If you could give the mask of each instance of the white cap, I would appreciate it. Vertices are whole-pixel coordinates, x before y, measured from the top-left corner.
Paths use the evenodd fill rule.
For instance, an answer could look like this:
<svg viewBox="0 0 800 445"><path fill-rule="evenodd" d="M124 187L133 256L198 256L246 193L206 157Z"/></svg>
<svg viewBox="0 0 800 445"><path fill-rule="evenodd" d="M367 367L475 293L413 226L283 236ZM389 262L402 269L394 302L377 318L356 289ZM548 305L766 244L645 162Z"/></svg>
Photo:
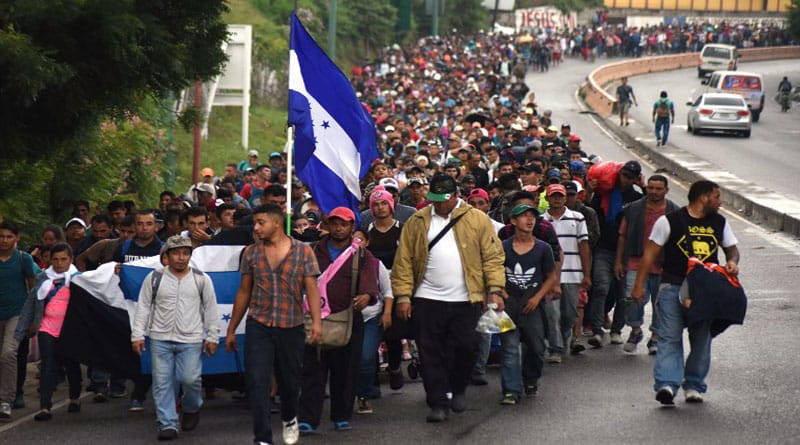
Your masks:
<svg viewBox="0 0 800 445"><path fill-rule="evenodd" d="M68 228L72 223L76 222L80 224L84 229L88 226L86 224L81 218L75 217L71 219L65 224L65 228Z"/></svg>

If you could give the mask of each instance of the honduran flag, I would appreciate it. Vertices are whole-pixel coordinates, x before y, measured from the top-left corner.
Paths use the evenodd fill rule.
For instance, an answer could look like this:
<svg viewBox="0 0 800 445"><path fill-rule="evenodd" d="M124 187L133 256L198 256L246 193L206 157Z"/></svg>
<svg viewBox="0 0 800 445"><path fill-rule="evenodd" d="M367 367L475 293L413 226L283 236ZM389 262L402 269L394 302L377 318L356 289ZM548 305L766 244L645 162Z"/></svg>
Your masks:
<svg viewBox="0 0 800 445"><path fill-rule="evenodd" d="M151 365L149 342L140 360L131 348L131 328L141 286L153 284L145 279L148 273L161 266L159 257L151 257L129 263L123 264L119 276L114 273L115 263L102 264L97 270L84 273L73 278L70 284L71 297L60 338L60 348L63 354L83 363L121 375L131 377L136 375L140 369L145 374L150 373ZM244 323L240 323L236 331L239 347L236 355L224 349L224 337L230 320L236 293L240 284L239 259L244 246L201 246L193 251L190 266L202 271L211 278L217 298L221 336L217 353L211 357L203 355L203 375L243 373Z"/></svg>

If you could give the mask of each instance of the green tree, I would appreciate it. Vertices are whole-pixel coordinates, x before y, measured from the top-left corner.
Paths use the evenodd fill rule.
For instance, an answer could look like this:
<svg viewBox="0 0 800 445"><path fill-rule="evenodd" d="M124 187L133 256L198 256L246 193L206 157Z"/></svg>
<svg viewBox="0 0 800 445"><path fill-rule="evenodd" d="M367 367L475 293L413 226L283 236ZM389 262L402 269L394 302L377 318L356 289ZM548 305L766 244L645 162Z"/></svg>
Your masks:
<svg viewBox="0 0 800 445"><path fill-rule="evenodd" d="M0 160L38 159L62 149L85 131L95 131L103 116L123 116L139 94L150 94L160 97L183 88L197 78L208 79L218 74L226 58L219 45L228 33L220 15L227 10L224 0L61 0L54 9L53 2L41 0L6 0L0 10Z"/></svg>
<svg viewBox="0 0 800 445"><path fill-rule="evenodd" d="M787 9L787 13L789 25L788 27L790 35L794 41L800 41L800 0L791 0L791 2Z"/></svg>
<svg viewBox="0 0 800 445"><path fill-rule="evenodd" d="M450 34L454 28L458 34L470 34L475 33L482 29L486 29L490 26L491 16L488 9L484 8L481 0L440 0L444 5L444 10L439 17L439 32L444 35ZM426 14L426 0L413 0L412 8L414 19L418 26L418 35L430 35L432 31L432 17Z"/></svg>

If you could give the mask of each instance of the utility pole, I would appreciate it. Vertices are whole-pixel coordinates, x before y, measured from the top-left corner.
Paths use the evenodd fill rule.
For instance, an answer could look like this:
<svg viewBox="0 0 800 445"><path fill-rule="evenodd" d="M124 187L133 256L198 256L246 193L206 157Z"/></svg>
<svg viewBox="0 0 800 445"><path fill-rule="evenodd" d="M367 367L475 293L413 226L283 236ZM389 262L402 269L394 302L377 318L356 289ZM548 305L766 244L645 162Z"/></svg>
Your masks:
<svg viewBox="0 0 800 445"><path fill-rule="evenodd" d="M432 32L433 36L439 36L439 16L440 0L433 0L432 23Z"/></svg>
<svg viewBox="0 0 800 445"><path fill-rule="evenodd" d="M200 170L201 142L201 124L199 118L194 127L193 138L193 152L192 175L192 183L195 184L198 182ZM203 115L202 100L202 82L198 79L195 83L194 95L196 111L197 111L201 117Z"/></svg>
<svg viewBox="0 0 800 445"><path fill-rule="evenodd" d="M337 0L329 0L330 4L329 16L328 25L328 56L331 60L335 61L336 53L336 27L337 19L336 21L337 9Z"/></svg>
<svg viewBox="0 0 800 445"><path fill-rule="evenodd" d="M495 0L495 4L493 12L492 23L490 32L494 32L495 27L497 20L498 11L499 7L499 1L501 0Z"/></svg>

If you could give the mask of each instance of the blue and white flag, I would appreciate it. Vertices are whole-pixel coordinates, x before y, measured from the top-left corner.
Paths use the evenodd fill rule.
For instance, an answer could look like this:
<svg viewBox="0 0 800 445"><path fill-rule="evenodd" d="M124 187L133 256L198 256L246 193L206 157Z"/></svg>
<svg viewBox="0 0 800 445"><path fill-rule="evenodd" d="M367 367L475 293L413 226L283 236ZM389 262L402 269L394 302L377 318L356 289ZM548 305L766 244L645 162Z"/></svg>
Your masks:
<svg viewBox="0 0 800 445"><path fill-rule="evenodd" d="M327 213L339 206L350 208L357 216L361 195L359 180L368 172L371 161L378 157L374 122L359 101L348 79L317 44L302 25L294 13L291 14L288 123L295 126L295 166L298 177L310 188L313 196L323 212Z"/></svg>
<svg viewBox="0 0 800 445"><path fill-rule="evenodd" d="M130 332L141 286L152 284L144 278L153 270L161 267L160 258L156 256L124 264L118 277L114 272L115 263L107 263L95 270L76 276L71 285L72 294L65 323L66 331L62 328L62 340L69 344L69 355L84 363L93 363L104 369L112 370L126 376L135 375L136 358L131 358ZM207 273L213 283L218 305L221 336L217 353L210 357L204 354L202 360L203 374L243 373L244 321L237 327L236 334L239 346L237 355L224 349L224 337L230 320L236 293L240 284L239 259L243 246L202 246L193 250L190 266ZM141 358L141 372L148 374L151 369L149 341Z"/></svg>

